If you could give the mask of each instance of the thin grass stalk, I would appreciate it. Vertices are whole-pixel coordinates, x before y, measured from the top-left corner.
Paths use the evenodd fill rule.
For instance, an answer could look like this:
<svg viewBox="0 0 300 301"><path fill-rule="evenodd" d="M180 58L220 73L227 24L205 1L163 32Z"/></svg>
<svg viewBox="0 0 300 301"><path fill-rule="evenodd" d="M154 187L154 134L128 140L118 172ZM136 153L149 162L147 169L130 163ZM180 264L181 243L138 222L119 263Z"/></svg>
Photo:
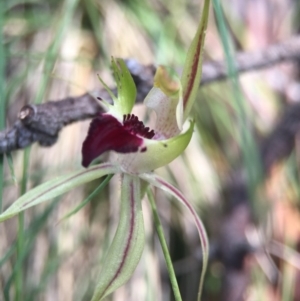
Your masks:
<svg viewBox="0 0 300 301"><path fill-rule="evenodd" d="M64 38L74 15L78 2L78 0L66 0L62 6L61 13L55 18L59 20L58 25L55 31L54 38L52 43L45 55L44 66L44 74L41 80L38 92L37 91L36 97L34 103L41 103L51 79L51 73L54 67L54 65L58 56L61 44Z"/></svg>
<svg viewBox="0 0 300 301"><path fill-rule="evenodd" d="M4 43L2 42L0 44L0 131L4 129L5 127L5 114L6 110L5 91L4 92L5 86L5 52ZM4 187L4 177L3 173L4 169L4 155L0 155L0 214L2 211L3 187ZM4 41L3 40L2 29L4 25L4 16L5 4L5 0L0 6L0 41Z"/></svg>
<svg viewBox="0 0 300 301"><path fill-rule="evenodd" d="M105 58L109 58L106 48L102 45L106 45L105 44L102 37L103 25L103 24L99 22L102 20L99 10L100 9L96 6L98 5L95 1L87 0L82 3L85 5L86 9L93 31L93 33L95 36L96 41L101 52L101 56Z"/></svg>
<svg viewBox="0 0 300 301"><path fill-rule="evenodd" d="M11 256L15 254L16 245L15 243L11 245L8 250L0 260L0 268L9 260Z"/></svg>
<svg viewBox="0 0 300 301"><path fill-rule="evenodd" d="M298 299L295 295L295 290L297 283L297 276L296 276L298 272L294 266L293 266L288 262L283 261L282 266L283 264L282 273L282 279L281 283L282 285L281 290L282 294L281 299L283 301L292 301ZM296 249L296 246L290 245L286 236L285 239L285 246L286 246L283 250L283 254L282 258L289 258L290 256L287 246L291 247L292 249Z"/></svg>
<svg viewBox="0 0 300 301"><path fill-rule="evenodd" d="M58 55L61 43L66 33L66 31L72 19L78 0L68 0L64 2L62 12L63 10L62 17L63 16L57 28L55 38L51 46L47 52L45 56L44 75L41 81L38 92L35 99L34 103L41 103L47 87L49 85L50 77L51 72L54 66L55 61ZM21 301L23 297L23 261L22 259L17 268L15 282L16 290L15 301ZM24 214L23 212L18 215L18 226L17 249L17 254L19 260L24 246ZM21 195L23 195L26 191L27 184L28 180L28 172L30 153L31 149L29 146L24 152L23 169L23 173L21 187Z"/></svg>
<svg viewBox="0 0 300 301"><path fill-rule="evenodd" d="M175 301L182 301L182 299L177 281L174 269L170 255L164 235L163 230L163 229L157 210L154 198L151 189L147 189L147 196L151 206L154 220L155 227L159 238L163 253L165 258L167 269L168 271L171 284L174 295Z"/></svg>
<svg viewBox="0 0 300 301"><path fill-rule="evenodd" d="M21 254L23 253L24 245L24 213L22 212L18 214L18 225L17 248L17 253L18 259L21 258ZM24 152L23 163L23 171L21 184L20 195L23 195L26 191L27 184L28 180L28 170L29 166L30 148L26 148ZM16 276L15 280L16 290L15 300L17 301L21 301L23 297L23 262L21 261L16 272Z"/></svg>
<svg viewBox="0 0 300 301"><path fill-rule="evenodd" d="M248 188L248 193L251 200L255 200L255 191L258 184L262 182L262 171L257 146L251 130L248 126L249 118L247 115L247 111L246 104L243 98L238 80L238 74L235 65L233 53L233 47L230 41L229 35L224 17L222 8L219 0L213 0L214 9L215 11L220 35L225 55L228 72L233 91L233 98L238 124L238 140L242 153L243 160L246 168ZM263 220L261 215L264 210L261 210L258 203L253 201L252 204L254 212L257 218Z"/></svg>
<svg viewBox="0 0 300 301"><path fill-rule="evenodd" d="M57 200L51 203L40 216L37 217L29 226L24 235L26 239L27 246L30 245L30 241L34 241L34 237L38 234L39 230L44 224L46 220L46 219L51 213L56 206L57 202L58 204L58 198ZM9 260L11 256L15 254L17 246L17 242L14 242L10 247L3 257L0 260L0 268ZM25 252L25 249L23 249L23 252Z"/></svg>
<svg viewBox="0 0 300 301"><path fill-rule="evenodd" d="M57 199L49 205L42 214L37 217L29 226L27 230L24 233L24 239L26 242L21 252L19 253L13 268L13 270L4 287L3 292L3 296L5 301L9 301L10 299L9 293L11 285L15 281L17 272L19 271L21 267L23 262L27 257L30 252L35 241L36 236L38 235L40 230L46 222L48 217L54 209L58 203L59 199ZM5 256L1 259L0 266L4 264L8 260L11 255L13 255L15 250L18 246L18 242L14 243ZM25 295L24 293L21 300L23 301Z"/></svg>

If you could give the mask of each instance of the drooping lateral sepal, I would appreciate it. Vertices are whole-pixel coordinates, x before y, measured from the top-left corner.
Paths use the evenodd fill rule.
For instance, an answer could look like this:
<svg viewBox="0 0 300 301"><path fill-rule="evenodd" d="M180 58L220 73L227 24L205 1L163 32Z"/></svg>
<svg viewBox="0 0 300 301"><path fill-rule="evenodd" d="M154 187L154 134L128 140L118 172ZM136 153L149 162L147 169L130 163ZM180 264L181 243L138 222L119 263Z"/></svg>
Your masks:
<svg viewBox="0 0 300 301"><path fill-rule="evenodd" d="M100 301L106 296L114 291L128 281L140 260L144 247L145 240L144 225L141 204L141 195L140 178L126 174L123 174L122 177L120 218L118 227L112 243L105 258L96 289L93 296L92 301Z"/></svg>
<svg viewBox="0 0 300 301"><path fill-rule="evenodd" d="M150 184L167 192L177 199L181 203L188 209L192 216L195 224L198 231L202 249L202 270L200 280L199 288L198 301L200 301L203 285L205 273L207 268L209 251L209 243L205 228L203 224L196 211L191 204L183 195L179 190L169 183L162 178L158 176L153 173L145 173L139 176Z"/></svg>
<svg viewBox="0 0 300 301"><path fill-rule="evenodd" d="M86 167L96 158L105 152L111 150L115 151L119 153L125 153L136 152L143 143L143 139L127 128L120 122L116 118L109 114L100 114L92 120L88 133L87 137L83 143L82 150L82 165Z"/></svg>
<svg viewBox="0 0 300 301"><path fill-rule="evenodd" d="M188 50L181 78L181 80L183 91L183 96L184 120L186 120L189 114L195 100L201 79L202 71L202 61L205 35L207 27L209 10L209 6L210 0L205 0L201 20L198 27L196 34Z"/></svg>
<svg viewBox="0 0 300 301"><path fill-rule="evenodd" d="M119 172L119 167L112 163L105 163L93 166L91 168L71 173L69 175L61 176L40 185L32 189L23 195L18 199L6 210L0 215L0 222L5 220L25 210L26 209L43 202L53 199L58 196L69 191L74 188L80 185L84 184L101 177L106 175Z"/></svg>

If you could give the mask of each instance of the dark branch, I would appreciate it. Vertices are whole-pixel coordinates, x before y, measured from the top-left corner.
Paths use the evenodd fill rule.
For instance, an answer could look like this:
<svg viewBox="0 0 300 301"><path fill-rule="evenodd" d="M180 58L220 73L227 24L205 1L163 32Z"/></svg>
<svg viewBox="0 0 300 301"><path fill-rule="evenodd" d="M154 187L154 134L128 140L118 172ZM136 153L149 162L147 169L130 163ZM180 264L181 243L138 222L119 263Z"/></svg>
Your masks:
<svg viewBox="0 0 300 301"><path fill-rule="evenodd" d="M296 60L300 60L300 36L295 36L284 42L272 45L267 48L263 50L259 50L254 52L246 52L238 53L235 58L235 65L237 73L242 73L255 70L266 68L285 61ZM215 81L224 79L228 77L226 66L226 63L222 61L218 61L216 62L207 62L203 64L203 68L202 79L201 84L206 84Z"/></svg>
<svg viewBox="0 0 300 301"><path fill-rule="evenodd" d="M91 118L101 111L101 107L92 95L85 94L78 97L68 97L58 101L45 103L38 105L28 105L20 110L18 119L11 128L0 133L0 154L7 153L17 149L23 148L37 141L40 145L47 146L53 145L57 140L59 132L65 125L78 121ZM300 58L300 36L296 36L280 44L273 45L262 51L238 53L235 60L237 72L241 73L248 71L261 69L283 61L291 60ZM154 66L145 66L141 65L134 60L127 60L126 63L136 83L138 93L137 98L137 102L141 102L152 87L155 70ZM203 64L202 85L227 78L226 65L224 62L206 62ZM105 99L109 99L108 94L103 90L93 93L94 96L101 97Z"/></svg>
<svg viewBox="0 0 300 301"><path fill-rule="evenodd" d="M57 101L50 101L46 103L38 105L27 105L21 109L17 120L11 128L0 133L0 154L7 153L17 149L21 149L26 147L35 142L43 146L50 146L56 143L60 131L64 126L77 121L93 118L96 114L102 111L101 104L96 100L96 96L110 101L110 97L106 90L99 90L91 94L87 93L78 97L70 97ZM153 76L156 69L152 66L143 66L132 60L126 60L127 65L130 70L137 87L137 102L142 102L146 95L153 85Z"/></svg>
<svg viewBox="0 0 300 301"><path fill-rule="evenodd" d="M43 146L52 146L57 140L59 132L64 126L73 122L93 117L97 112L101 111L100 105L95 101L93 97L88 94L85 94L78 98L69 97L58 102L50 101L41 105L27 105L21 109L17 120L14 124L12 128L7 131L0 132L0 153L6 153L16 149L20 149L26 147L34 142L38 142Z"/></svg>

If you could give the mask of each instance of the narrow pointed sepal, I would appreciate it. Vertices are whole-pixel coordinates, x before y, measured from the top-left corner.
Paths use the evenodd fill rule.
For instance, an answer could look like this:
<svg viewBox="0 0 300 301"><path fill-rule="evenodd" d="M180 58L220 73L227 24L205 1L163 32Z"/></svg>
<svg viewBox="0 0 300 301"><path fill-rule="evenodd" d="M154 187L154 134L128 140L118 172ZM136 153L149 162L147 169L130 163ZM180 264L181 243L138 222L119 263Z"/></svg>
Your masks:
<svg viewBox="0 0 300 301"><path fill-rule="evenodd" d="M113 92L110 89L102 79L99 74L97 76L99 80L102 84L107 92L110 96L114 103L117 99ZM113 105L112 105L105 100L104 100L100 98L96 98L99 100L101 107L102 105L105 109L105 111L113 110Z"/></svg>
<svg viewBox="0 0 300 301"><path fill-rule="evenodd" d="M121 119L123 115L130 114L135 103L136 95L136 87L132 77L126 65L122 59L116 59L112 57L111 61L112 63L112 67L117 86L118 94L117 98L114 94L98 74L99 79L102 84L112 99L113 101L113 105L109 104L107 101L100 99L100 103L105 109L109 113L117 118Z"/></svg>
<svg viewBox="0 0 300 301"><path fill-rule="evenodd" d="M206 30L207 28L209 9L210 0L205 0L204 7L202 12L202 16L195 36L192 42L188 51L181 78L182 87L183 91L183 96L184 120L186 120L194 103L199 86L201 80L202 70L202 64L203 50Z"/></svg>
<svg viewBox="0 0 300 301"><path fill-rule="evenodd" d="M114 100L114 109L122 115L130 114L135 103L136 95L136 87L132 77L125 63L122 59L114 59L112 56L112 67L117 85L118 92L118 96L117 100Z"/></svg>
<svg viewBox="0 0 300 301"><path fill-rule="evenodd" d="M189 210L194 220L196 227L198 231L202 248L202 254L203 262L201 275L200 280L198 300L199 301L201 296L203 285L204 278L207 267L208 262L209 248L209 244L205 228L202 222L197 213L193 207L190 203L183 195L179 190L169 183L160 177L152 173L146 173L140 175L140 179L141 178L149 183L149 184L159 188L169 193Z"/></svg>
<svg viewBox="0 0 300 301"><path fill-rule="evenodd" d="M118 227L112 243L104 260L104 261L96 289L93 296L92 301L100 301L108 295L127 282L132 275L140 259L144 248L145 238L143 218L141 204L141 194L140 179L137 177L124 174L123 173L122 178L121 199L120 218Z"/></svg>
<svg viewBox="0 0 300 301"><path fill-rule="evenodd" d="M61 176L40 185L32 189L23 195L18 199L6 210L0 215L0 222L12 217L28 208L43 202L53 199L58 196L69 191L74 188L80 185L84 184L101 177L105 175L119 172L119 167L111 163L104 163L99 165L96 165L88 169L78 171L65 176Z"/></svg>
<svg viewBox="0 0 300 301"><path fill-rule="evenodd" d="M163 166L167 165L180 155L185 149L188 145L191 139L193 132L194 125L194 121L189 121L189 125L188 128L183 130L180 134L169 139L163 140L158 140L144 139L143 145L137 153L130 155L126 155L122 161L121 167L124 171L135 174L147 172L151 171Z"/></svg>

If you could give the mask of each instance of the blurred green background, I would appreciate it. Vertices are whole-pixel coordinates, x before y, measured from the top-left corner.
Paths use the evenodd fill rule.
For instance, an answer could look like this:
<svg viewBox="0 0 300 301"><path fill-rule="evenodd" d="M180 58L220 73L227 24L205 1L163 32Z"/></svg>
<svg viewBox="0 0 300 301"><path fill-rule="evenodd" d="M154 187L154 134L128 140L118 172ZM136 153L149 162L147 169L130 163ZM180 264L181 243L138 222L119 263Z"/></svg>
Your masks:
<svg viewBox="0 0 300 301"><path fill-rule="evenodd" d="M300 228L299 207L299 144L296 139L295 150L286 160L275 165L265 179L259 155L260 144L276 125L284 109L300 99L298 79L299 66L294 63L283 63L261 71L253 71L230 81L216 82L200 88L198 99L192 114L196 121L197 127L191 144L182 156L158 171L176 185L195 206L207 227L211 242L212 258L206 280L203 300L298 300L297 285L300 262L298 250ZM201 14L202 1L164 0L139 1L135 0L98 0L33 1L0 0L0 129L8 128L16 121L18 112L25 104L59 100L69 96L76 96L99 89L98 72L111 87L114 83L109 68L110 57L134 58L142 64L168 65L179 71L183 65L187 49L195 33ZM103 255L114 232L117 217L119 179L115 176L106 189L75 215L66 220L60 220L98 186L98 182L79 188L50 203L26 211L25 215L0 224L0 300L32 301L37 300L90 300ZM236 51L258 51L273 43L285 40L299 32L299 1L260 0L228 0L211 9L205 45L204 61L225 60L229 66L235 65L231 55ZM87 132L89 120L68 126L61 132L58 142L49 149L37 145L0 158L0 188L4 209L28 189L56 176L80 168L81 146ZM184 301L196 300L201 264L201 252L196 230L188 213L157 191L157 202ZM107 298L108 300L165 301L173 299L161 250L155 232L148 203L144 202L145 226L147 233L147 244L141 262L129 283ZM241 236L234 229L241 231L253 250L242 259L241 268L234 269L236 281L227 285L228 262L215 250ZM229 182L237 185L242 181L243 190L238 201L227 200L225 190ZM230 285L234 287L231 291L243 290L239 299L225 293ZM243 207L234 215L230 215L236 203L246 204L248 211ZM136 113L145 114L142 106L137 104ZM228 252L229 261L240 256ZM238 283L246 275L247 285ZM15 239L21 234L21 242Z"/></svg>

